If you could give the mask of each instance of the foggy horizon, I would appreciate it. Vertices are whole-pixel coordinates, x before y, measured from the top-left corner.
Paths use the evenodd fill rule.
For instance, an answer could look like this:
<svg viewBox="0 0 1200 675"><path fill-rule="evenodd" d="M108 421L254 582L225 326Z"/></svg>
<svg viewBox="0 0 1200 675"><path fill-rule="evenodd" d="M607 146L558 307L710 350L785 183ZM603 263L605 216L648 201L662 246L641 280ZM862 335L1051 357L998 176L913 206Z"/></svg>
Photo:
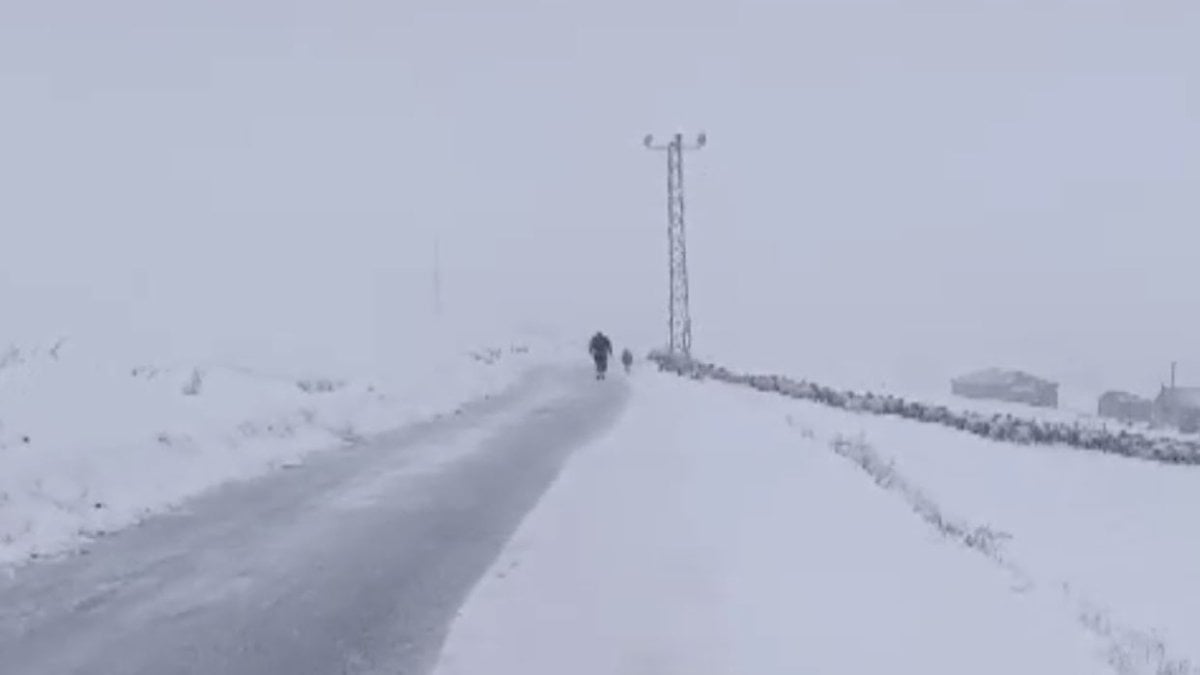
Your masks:
<svg viewBox="0 0 1200 675"><path fill-rule="evenodd" d="M5 249L0 298L6 317L0 343L109 332L147 354L362 369L409 345L405 335L431 331L433 241L440 240L447 324L499 334L538 327L581 342L598 327L643 351L665 341L666 265L664 158L640 147L645 133L708 132L709 146L686 157L692 310L697 353L816 378L937 384L950 371L995 365L1020 367L1074 384L1152 392L1177 359L1182 383L1200 384L1200 304L1194 291L1200 175L1200 7L1188 2L793 2L611 3L583 10L558 3L288 3L272 0L180 6L119 0L0 8L1 224Z"/></svg>

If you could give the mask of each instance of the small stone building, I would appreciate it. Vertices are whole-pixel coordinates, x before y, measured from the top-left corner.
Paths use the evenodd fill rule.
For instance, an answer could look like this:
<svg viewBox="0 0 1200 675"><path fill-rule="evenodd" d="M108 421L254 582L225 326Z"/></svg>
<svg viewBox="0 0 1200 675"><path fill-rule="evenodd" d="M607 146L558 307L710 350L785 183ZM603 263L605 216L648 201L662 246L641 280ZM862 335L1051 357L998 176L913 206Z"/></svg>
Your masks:
<svg viewBox="0 0 1200 675"><path fill-rule="evenodd" d="M1025 404L1034 406L1056 408L1058 403L1058 384L1050 382L1021 371L995 368L970 373L951 380L951 391L955 395L967 398L993 400Z"/></svg>
<svg viewBox="0 0 1200 675"><path fill-rule="evenodd" d="M1130 393L1121 391L1110 391L1103 394L1098 400L1098 415L1105 418L1118 420L1129 423L1138 422L1149 422L1153 420L1155 406L1152 400Z"/></svg>
<svg viewBox="0 0 1200 675"><path fill-rule="evenodd" d="M1154 417L1155 421L1175 427L1182 431L1190 433L1200 431L1200 387L1169 387L1163 386L1154 403Z"/></svg>

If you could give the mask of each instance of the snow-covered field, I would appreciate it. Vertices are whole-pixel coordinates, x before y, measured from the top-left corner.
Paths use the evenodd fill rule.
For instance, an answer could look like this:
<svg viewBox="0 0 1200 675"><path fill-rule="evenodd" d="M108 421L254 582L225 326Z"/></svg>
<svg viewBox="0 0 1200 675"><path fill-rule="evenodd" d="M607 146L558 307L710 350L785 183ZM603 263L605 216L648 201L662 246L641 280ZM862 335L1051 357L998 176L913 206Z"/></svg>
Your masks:
<svg viewBox="0 0 1200 675"><path fill-rule="evenodd" d="M1013 592L1074 623L1114 673L1200 673L1200 588L1193 573L1200 561L1200 547L1188 534L1193 514L1200 505L1200 472L1193 466L1166 465L1055 446L1032 446L1000 442L942 427L889 416L855 414L807 401L790 401L773 394L752 394L764 415L783 418L799 437L842 456L900 508L948 541L986 561L1012 584ZM745 443L757 443L757 432L747 433ZM710 379L705 386L727 386Z"/></svg>
<svg viewBox="0 0 1200 675"><path fill-rule="evenodd" d="M307 452L345 445L365 436L435 414L449 412L464 401L503 389L532 358L554 358L555 349L549 341L497 340L480 346L447 336L413 352L378 379L345 378L308 372L284 373L213 364L167 365L121 361L107 350L69 339L31 346L12 346L0 351L0 566L69 550L88 537L128 525L222 482L246 478L301 460Z"/></svg>
<svg viewBox="0 0 1200 675"><path fill-rule="evenodd" d="M1200 507L1200 469L1193 466L1170 466L1055 447L1032 447L996 442L935 427L872 416L856 418L834 415L806 404L797 404L796 423L824 437L838 433L857 434L897 471L948 512L1008 535L1002 546L1009 561L1019 566L1038 587L1072 601L1078 611L1094 611L1128 648L1161 655L1163 660L1199 664L1189 670L1132 668L1125 672L1200 672L1200 583L1195 572L1200 564L1200 542L1193 536L1195 516Z"/></svg>
<svg viewBox="0 0 1200 675"><path fill-rule="evenodd" d="M1071 464L1050 465L1027 460L1047 451L990 444L1002 470L939 459L957 453L961 441L982 447L989 443L901 420L866 417L708 381L699 383L641 372L629 411L614 431L575 457L478 587L451 632L437 674L664 673L1189 673L1171 668L1169 657L1186 648L1171 641L1166 659L1155 656L1153 640L1135 641L1171 617L1186 621L1184 613L1149 613L1158 596L1150 592L1139 606L1121 605L1123 596L1090 581L1154 575L1159 554L1184 552L1171 539L1186 531L1184 503L1172 501L1173 518L1156 525L1151 517L1129 526L1148 496L1130 487L1113 495L1117 460L1070 451L1050 455ZM834 441L864 433L867 444L879 437L883 451L920 446L927 462L916 466L910 483L889 482L864 471L852 457L840 455ZM1082 561L1103 551L1086 543L1110 530L1108 542L1126 541L1129 549L1118 559ZM1143 475L1177 481L1181 493L1193 472L1141 463ZM1196 582L1171 574L1176 598L1165 606L1184 610ZM1035 528L1020 513L1036 520L1040 510L1054 509L1057 513ZM1077 526L1081 532L1062 538L1046 537L1052 530ZM1005 528L1012 538L958 522ZM1070 499L1050 485L1075 485ZM1122 535L1109 516L1124 512ZM996 556L980 549L986 541L999 547ZM1097 519L1095 500L1111 500ZM935 479L960 485L954 494ZM958 500L958 493L976 491L975 498ZM918 483L931 481L927 499ZM1064 474L1081 466L1077 481ZM1059 582L1076 582L1067 593Z"/></svg>

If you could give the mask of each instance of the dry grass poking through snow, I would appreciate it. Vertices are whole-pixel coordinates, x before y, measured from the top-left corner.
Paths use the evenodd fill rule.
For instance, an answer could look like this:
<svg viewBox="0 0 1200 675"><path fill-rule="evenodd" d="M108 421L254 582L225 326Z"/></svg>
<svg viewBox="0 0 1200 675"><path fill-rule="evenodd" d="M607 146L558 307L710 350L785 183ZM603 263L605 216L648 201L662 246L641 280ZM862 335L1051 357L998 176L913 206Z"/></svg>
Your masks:
<svg viewBox="0 0 1200 675"><path fill-rule="evenodd" d="M948 515L918 486L908 479L897 469L894 460L886 459L861 437L851 437L839 435L830 440L829 447L836 453L858 466L879 486L902 497L914 513L946 538L987 558L1020 582L1013 590L1024 593L1038 591L1039 585L1020 565L1005 555L1002 544L1012 536L985 525L974 524ZM1075 597L1067 584L1058 584L1068 605L1074 607L1079 623L1102 642L1109 663L1118 675L1200 675L1200 669L1187 660L1172 658L1164 641L1151 633L1123 626L1116 622L1109 612L1085 600Z"/></svg>

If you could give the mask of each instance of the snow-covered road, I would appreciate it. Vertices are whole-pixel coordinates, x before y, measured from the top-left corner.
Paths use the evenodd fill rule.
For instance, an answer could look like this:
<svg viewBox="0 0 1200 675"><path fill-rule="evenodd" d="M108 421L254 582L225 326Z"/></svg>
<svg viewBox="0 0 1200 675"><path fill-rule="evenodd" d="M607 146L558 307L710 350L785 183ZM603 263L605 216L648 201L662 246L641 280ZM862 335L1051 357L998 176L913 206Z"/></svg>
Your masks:
<svg viewBox="0 0 1200 675"><path fill-rule="evenodd" d="M84 555L22 567L0 582L0 669L5 675L114 674L274 674L397 673L418 671L435 657L453 613L552 479L570 451L610 425L624 408L628 388L618 379L597 387L584 370L535 370L503 394L464 407L459 414L417 425L347 450L319 454L294 469L217 490L175 512L89 546Z"/></svg>
<svg viewBox="0 0 1200 675"><path fill-rule="evenodd" d="M468 600L447 641L436 675L748 675L897 673L999 675L1018 673L1111 674L1102 643L1082 627L1071 609L1056 596L1028 592L1009 572L929 526L903 501L830 448L830 432L808 428L817 421L834 432L854 432L858 416L737 388L646 373L637 376L629 409L614 430L575 456Z"/></svg>

